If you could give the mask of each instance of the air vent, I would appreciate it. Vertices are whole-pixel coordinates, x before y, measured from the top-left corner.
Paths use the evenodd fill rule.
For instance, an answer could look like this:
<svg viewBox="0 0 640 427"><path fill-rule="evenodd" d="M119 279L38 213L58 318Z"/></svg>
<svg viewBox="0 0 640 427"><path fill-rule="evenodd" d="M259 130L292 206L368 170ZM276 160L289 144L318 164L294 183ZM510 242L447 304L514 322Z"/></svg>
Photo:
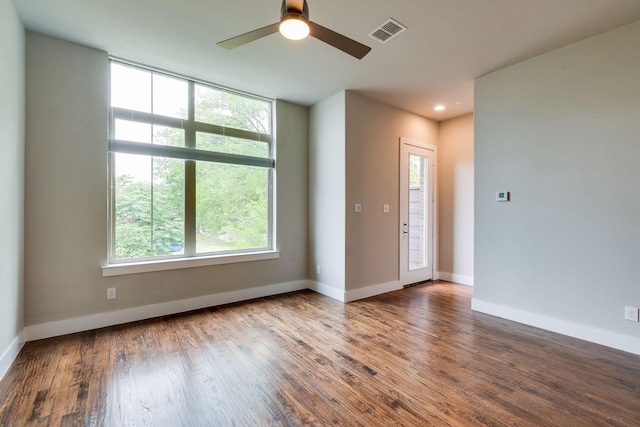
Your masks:
<svg viewBox="0 0 640 427"><path fill-rule="evenodd" d="M403 32L407 30L407 27L392 19L389 19L383 23L372 31L369 36L381 42L381 43L385 43L392 39L396 37Z"/></svg>

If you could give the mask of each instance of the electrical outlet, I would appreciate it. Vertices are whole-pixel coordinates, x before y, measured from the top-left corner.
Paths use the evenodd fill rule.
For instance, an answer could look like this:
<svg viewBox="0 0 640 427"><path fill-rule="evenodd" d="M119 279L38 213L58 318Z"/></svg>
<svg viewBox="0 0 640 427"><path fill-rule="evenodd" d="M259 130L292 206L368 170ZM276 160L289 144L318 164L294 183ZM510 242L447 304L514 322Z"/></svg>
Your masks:
<svg viewBox="0 0 640 427"><path fill-rule="evenodd" d="M637 307L633 307L627 306L625 308L625 320L627 320L637 322L639 321L639 312Z"/></svg>
<svg viewBox="0 0 640 427"><path fill-rule="evenodd" d="M107 288L107 298L108 300L112 299L116 299L116 288Z"/></svg>
<svg viewBox="0 0 640 427"><path fill-rule="evenodd" d="M357 203L356 205L355 203L355 209L354 209L356 213L361 213L362 209L361 204Z"/></svg>
<svg viewBox="0 0 640 427"><path fill-rule="evenodd" d="M316 272L318 275L321 273L321 269L320 265L317 265Z"/></svg>

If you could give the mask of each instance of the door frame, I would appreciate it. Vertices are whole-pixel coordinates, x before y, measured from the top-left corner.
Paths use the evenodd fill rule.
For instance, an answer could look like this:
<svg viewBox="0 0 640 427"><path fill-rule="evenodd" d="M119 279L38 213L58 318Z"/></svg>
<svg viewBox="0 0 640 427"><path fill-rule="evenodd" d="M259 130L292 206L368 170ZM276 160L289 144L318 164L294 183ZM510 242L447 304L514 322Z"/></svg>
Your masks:
<svg viewBox="0 0 640 427"><path fill-rule="evenodd" d="M401 276L402 263L401 262L401 246L403 241L402 232L402 219L400 215L401 209L400 201L401 193L401 178L400 174L402 158L402 151L403 145L408 145L429 150L433 152L433 161L432 166L433 170L432 181L432 213L431 217L432 223L432 237L431 241L432 265L432 280L437 280L439 276L437 268L438 264L438 226L439 222L438 215L438 176L437 153L437 146L421 141L400 136L398 148L399 157L398 184L398 222L397 226L398 234L398 281L403 287L414 282L404 283Z"/></svg>

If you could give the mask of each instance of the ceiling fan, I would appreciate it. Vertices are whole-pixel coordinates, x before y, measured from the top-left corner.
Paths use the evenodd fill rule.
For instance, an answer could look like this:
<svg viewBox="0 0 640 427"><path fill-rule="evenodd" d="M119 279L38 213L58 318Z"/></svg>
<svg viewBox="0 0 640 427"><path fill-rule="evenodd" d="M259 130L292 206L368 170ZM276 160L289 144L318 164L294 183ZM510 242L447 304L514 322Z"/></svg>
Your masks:
<svg viewBox="0 0 640 427"><path fill-rule="evenodd" d="M280 22L272 24L217 43L220 46L226 49L233 49L266 36L270 35L279 31L283 36L292 40L300 40L305 38L310 35L358 59L362 59L371 49L371 48L358 42L309 20L309 12L306 0L283 0L281 10L281 17Z"/></svg>

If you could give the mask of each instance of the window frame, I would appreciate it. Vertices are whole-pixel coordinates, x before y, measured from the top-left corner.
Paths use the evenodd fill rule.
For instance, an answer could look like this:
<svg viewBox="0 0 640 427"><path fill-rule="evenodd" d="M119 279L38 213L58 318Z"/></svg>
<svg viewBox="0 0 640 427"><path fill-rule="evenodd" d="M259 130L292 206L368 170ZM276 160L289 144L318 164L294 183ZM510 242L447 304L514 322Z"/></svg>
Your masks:
<svg viewBox="0 0 640 427"><path fill-rule="evenodd" d="M276 168L275 163L275 100L239 91L114 57L109 57L108 149L108 240L107 265L103 266L103 276L162 270L278 258L280 253L276 250L275 203ZM184 253L120 259L116 258L116 223L115 158L118 153L184 160ZM263 168L267 169L267 245L263 247L201 253L196 253L196 161L203 161L211 163ZM114 63L185 81L188 89L187 119L178 118L111 106L111 67ZM196 84L235 95L268 103L270 119L270 134L195 121L195 90ZM144 143L115 139L115 120L122 120L183 130L185 143L183 147ZM196 149L196 136L198 132L213 135L237 138L266 143L268 147L268 157L258 157Z"/></svg>

